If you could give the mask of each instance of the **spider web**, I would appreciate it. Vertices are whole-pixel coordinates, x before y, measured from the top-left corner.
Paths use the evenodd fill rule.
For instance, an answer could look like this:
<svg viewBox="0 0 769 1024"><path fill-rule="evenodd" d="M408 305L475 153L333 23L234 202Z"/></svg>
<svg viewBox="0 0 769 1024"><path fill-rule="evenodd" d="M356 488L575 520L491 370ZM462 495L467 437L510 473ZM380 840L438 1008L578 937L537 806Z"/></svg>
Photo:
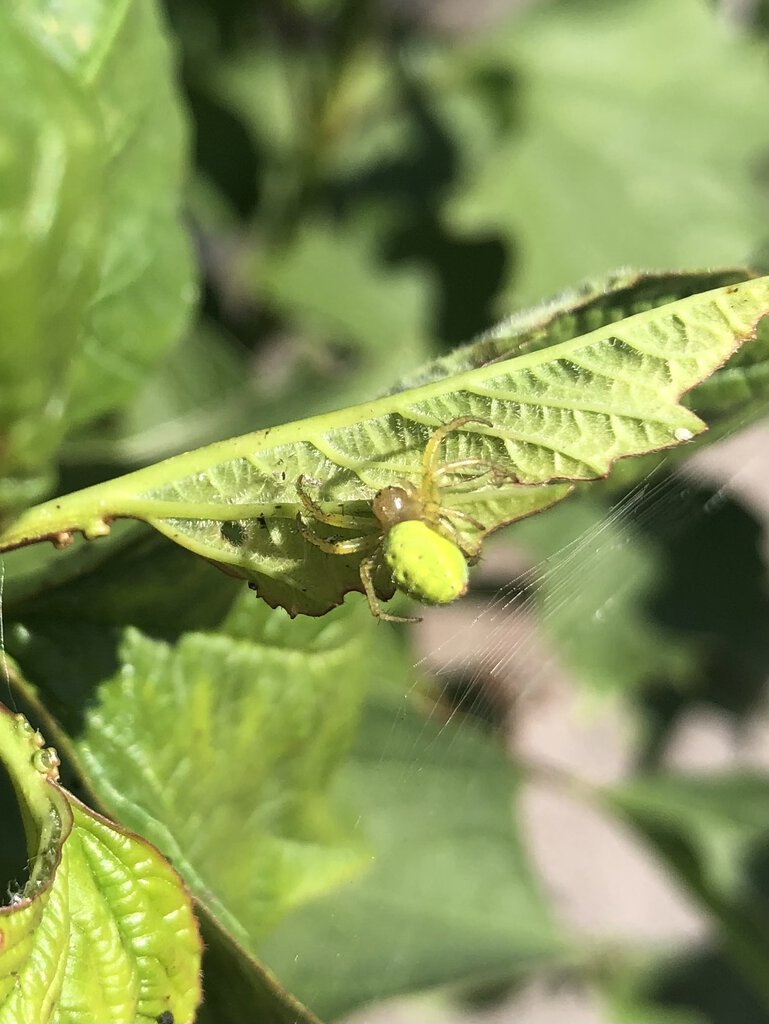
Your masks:
<svg viewBox="0 0 769 1024"><path fill-rule="evenodd" d="M585 601L592 582L606 572L607 565L626 547L643 541L646 530L664 522L666 535L674 540L699 520L712 516L725 503L733 499L766 514L769 494L761 485L769 458L763 450L764 436L760 428L754 432L753 450L736 469L726 472L720 450L729 455L724 443L694 458L678 475L666 475L664 464L653 469L606 510L605 514L585 531L556 547L546 558L531 561L517 576L486 600L467 599L461 618L452 613L451 636L441 640L437 630L429 630L423 657L415 665L415 670L430 669L438 678L463 674L470 683L496 678L515 669L520 682L512 700L525 702L559 656L554 650L543 652L540 644L550 622L568 612L574 623L587 621L598 632L612 597L592 606ZM522 531L509 528L504 546L516 545L525 525ZM529 618L529 628L511 633L511 620ZM697 483L718 482L710 492L694 487ZM437 622L448 610L428 611L429 618ZM569 512L568 503L553 510L562 517ZM622 589L631 589L635 581L627 579ZM487 565L495 559L494 549L485 559ZM468 604L475 610L468 615Z"/></svg>

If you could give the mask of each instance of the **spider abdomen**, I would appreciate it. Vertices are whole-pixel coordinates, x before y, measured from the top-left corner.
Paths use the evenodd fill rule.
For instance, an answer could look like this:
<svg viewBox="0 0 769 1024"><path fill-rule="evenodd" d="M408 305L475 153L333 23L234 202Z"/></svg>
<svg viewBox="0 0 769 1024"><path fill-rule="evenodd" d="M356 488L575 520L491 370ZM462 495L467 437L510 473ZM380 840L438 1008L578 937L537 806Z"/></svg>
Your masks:
<svg viewBox="0 0 769 1024"><path fill-rule="evenodd" d="M393 581L398 588L422 603L436 605L450 603L464 594L468 584L468 566L464 555L458 546L421 520L410 520L393 525L386 533L383 545L384 558L392 573Z"/></svg>

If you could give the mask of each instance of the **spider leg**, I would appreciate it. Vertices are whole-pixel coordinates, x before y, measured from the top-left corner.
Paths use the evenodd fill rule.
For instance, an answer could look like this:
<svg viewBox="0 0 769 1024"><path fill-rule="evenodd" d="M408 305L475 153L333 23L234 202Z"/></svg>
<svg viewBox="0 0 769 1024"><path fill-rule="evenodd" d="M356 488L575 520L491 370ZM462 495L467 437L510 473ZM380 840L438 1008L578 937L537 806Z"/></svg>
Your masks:
<svg viewBox="0 0 769 1024"><path fill-rule="evenodd" d="M480 417L469 415L455 418L435 429L428 441L423 456L422 481L422 489L425 495L433 499L438 489L436 479L439 469L439 449L442 442L449 433L460 428L468 423L475 422L491 427L492 423L487 419Z"/></svg>
<svg viewBox="0 0 769 1024"><path fill-rule="evenodd" d="M495 483L499 483L505 480L509 482L518 482L514 473L506 469L498 463L484 459L469 458L464 460L459 460L439 466L433 476L434 485L436 489L450 485L446 478L468 468L475 467L484 467L471 476L463 475L461 481L451 484L453 491L457 491L461 486L475 485L485 477L491 476Z"/></svg>
<svg viewBox="0 0 769 1024"><path fill-rule="evenodd" d="M486 532L487 526L482 522L463 510L451 507L446 507L437 502L433 502L425 506L426 516L427 521L432 525L447 519L449 528L455 528L451 520L456 519L469 524L481 531Z"/></svg>
<svg viewBox="0 0 769 1024"><path fill-rule="evenodd" d="M448 434L470 422L479 423L491 427L491 421L486 418L470 415L455 418L435 429L426 445L423 460L423 468L425 473L434 476L438 467L438 451L441 443Z"/></svg>
<svg viewBox="0 0 769 1024"><path fill-rule="evenodd" d="M460 549L467 560L472 561L478 557L481 546L480 540L471 545L469 545L458 534L455 526L448 520L447 513L443 512L440 518L435 519L431 524L432 528L454 544Z"/></svg>
<svg viewBox="0 0 769 1024"><path fill-rule="evenodd" d="M337 540L321 537L309 526L297 517L299 529L306 540L323 551L333 554L343 555L364 552L377 544L380 538L378 534Z"/></svg>
<svg viewBox="0 0 769 1024"><path fill-rule="evenodd" d="M342 513L333 513L327 512L307 493L305 484L310 483L320 486L319 481L301 474L296 481L297 494L306 511L311 514L313 518L328 525L350 529L370 525L370 520Z"/></svg>
<svg viewBox="0 0 769 1024"><path fill-rule="evenodd" d="M362 561L360 565L360 576L372 614L378 619L392 622L407 623L420 622L421 618L396 616L384 611L375 590L373 578L376 564L376 551Z"/></svg>
<svg viewBox="0 0 769 1024"><path fill-rule="evenodd" d="M514 473L497 462L487 459L472 457L442 464L434 472L434 477L458 473L466 468L477 467L484 467L483 472L477 475L482 476L490 473L500 477L504 477L518 480Z"/></svg>
<svg viewBox="0 0 769 1024"><path fill-rule="evenodd" d="M433 475L434 479L457 474L468 468L480 466L487 467L478 476L485 475L491 471L494 464L487 460L475 458L468 458L441 464L434 470Z"/></svg>
<svg viewBox="0 0 769 1024"><path fill-rule="evenodd" d="M460 519L464 522L468 522L477 529L481 529L485 531L485 524L473 516L468 512L464 512L460 509L442 509L441 514L451 519Z"/></svg>

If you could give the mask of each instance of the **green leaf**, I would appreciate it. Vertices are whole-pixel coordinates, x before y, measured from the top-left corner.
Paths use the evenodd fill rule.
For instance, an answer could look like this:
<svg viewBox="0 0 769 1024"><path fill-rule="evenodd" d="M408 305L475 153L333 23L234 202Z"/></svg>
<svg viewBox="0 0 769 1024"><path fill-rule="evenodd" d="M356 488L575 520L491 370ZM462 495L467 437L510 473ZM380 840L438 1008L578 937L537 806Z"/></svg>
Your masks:
<svg viewBox="0 0 769 1024"><path fill-rule="evenodd" d="M203 965L205 1000L196 1019L196 1024L320 1024L316 1017L287 992L281 989L273 975L258 961L239 945L205 909L201 908L201 926L205 945Z"/></svg>
<svg viewBox="0 0 769 1024"><path fill-rule="evenodd" d="M531 875L511 813L520 780L502 751L466 720L459 727L427 719L400 696L379 693L368 706L352 757L340 775L338 789L360 812L360 828L372 843L371 871L288 917L262 947L261 954L284 984L324 1018L336 1018L364 1003L435 986L480 983L535 969L566 954ZM398 679L397 668L387 667L391 680Z"/></svg>
<svg viewBox="0 0 769 1024"><path fill-rule="evenodd" d="M186 151L186 130L172 82L170 54L154 0L101 0L64 6L51 0L30 0L17 11L18 22L72 77L99 115L99 189L89 189L87 180L81 185L90 206L102 208L103 251L99 258L99 282L81 326L78 350L71 368L68 419L79 424L124 403L184 327L194 295L190 248L179 217L181 183Z"/></svg>
<svg viewBox="0 0 769 1024"><path fill-rule="evenodd" d="M750 38L727 31L710 5L694 0L649 0L643 3L541 3L481 41L471 40L462 51L452 46L448 62L438 58L422 72L442 87L444 116L477 139L461 184L448 210L449 221L463 231L503 230L522 259L515 262L506 297L507 306L551 293L577 279L624 265L646 267L726 265L747 259L764 237L764 206L755 181L755 168L767 146L766 105L769 95L763 48ZM514 126L505 136L489 121L483 139L478 137L478 103L467 113L473 69L511 67L518 73ZM469 86L457 90L457 67L465 67Z"/></svg>
<svg viewBox="0 0 769 1024"><path fill-rule="evenodd" d="M329 782L347 748L369 672L363 652L372 650L373 624L363 610L342 609L331 618L291 623L283 612L269 610L244 589L218 633L184 633L174 646L127 628L121 639L118 670L94 683L93 675L110 670L110 654L119 632L99 623L100 606L76 580L73 595L63 587L52 603L42 595L10 610L7 628L8 648L70 732L58 740L100 803L110 814L148 838L171 858L202 907L207 946L205 986L216 1021L234 1020L233 993L263 1012L260 1022L311 1021L253 957L257 941L285 912L364 869L369 852L352 828L351 812L328 797ZM91 654L90 689L68 684L68 695L55 675L57 664L70 674L84 643ZM117 618L108 596L104 606L108 617ZM120 558L111 570L120 579ZM105 636L97 648L97 630ZM206 569L202 577L220 575Z"/></svg>
<svg viewBox="0 0 769 1024"><path fill-rule="evenodd" d="M0 536L0 550L47 538L66 544L75 529L92 538L107 533L111 519L124 515L144 519L176 541L229 572L256 581L261 597L292 612L322 614L351 590L360 590L359 557L326 554L307 542L299 527L297 481L302 474L318 481L317 496L326 509L355 514L355 530L376 535L370 499L380 487L419 479L425 445L435 428L458 416L480 417L489 423L469 422L446 436L441 450L444 461L483 459L497 468L476 481L478 467L452 475L443 491L443 505L472 516L485 530L465 521L457 532L472 550L493 529L552 504L570 492L570 482L604 476L617 458L673 446L704 430L704 423L678 403L681 396L719 367L740 343L752 337L769 304L769 278L761 278L707 292L639 314L575 339L390 395L370 403L216 444L33 509Z"/></svg>
<svg viewBox="0 0 769 1024"><path fill-rule="evenodd" d="M695 411L710 423L716 423L719 436L745 425L769 412L769 323L762 322L758 328L756 344L737 351L720 370L697 387L690 396L691 404Z"/></svg>
<svg viewBox="0 0 769 1024"><path fill-rule="evenodd" d="M117 648L127 623L160 638L174 640L182 631L211 629L220 623L239 587L236 581L187 556L185 552L142 524L124 523L101 545L78 545L39 564L26 565L35 548L20 552L19 566L15 556L7 560L3 610L7 651L22 667L25 677L33 682L48 711L70 735L79 731L85 706L94 699L95 688L118 670Z"/></svg>
<svg viewBox="0 0 769 1024"><path fill-rule="evenodd" d="M311 1024L315 1020L286 993L233 935L246 941L238 914L257 930L265 927L284 901L291 905L324 884L334 884L342 871L360 870L361 845L350 838L343 807L337 815L322 791L323 743L330 744L329 758L343 755L345 722L355 717L355 687L366 671L360 651L371 625L366 615L357 630L345 609L338 618L289 623L284 613L271 612L240 585L141 524L121 524L102 545L74 546L55 562L24 573L9 568L5 590L5 635L8 652L22 667L27 681L18 692L45 721L101 809L140 830L172 858L199 896L206 953L203 966L206 997L216 1024L242 1024L244 1006L251 1006L257 1024ZM134 622L156 639L122 626ZM227 614L236 591L243 599ZM217 626L224 631L217 635L200 632ZM89 763L79 750L88 745ZM168 643L182 634L178 647ZM252 901L243 907L244 892Z"/></svg>
<svg viewBox="0 0 769 1024"><path fill-rule="evenodd" d="M103 183L99 125L95 108L81 92L71 72L56 65L34 39L26 37L6 10L0 13L0 358L0 515L38 499L50 485L51 466L67 406L67 370L79 347L81 322L96 287L101 248L101 208L98 199Z"/></svg>
<svg viewBox="0 0 769 1024"><path fill-rule="evenodd" d="M416 387L447 376L529 352L546 349L636 314L709 290L743 281L749 273L744 268L695 272L677 271L653 272L621 271L601 280L589 281L529 310L513 315L471 343L457 348L402 380L396 390ZM708 424L708 434L694 443L711 442L751 423L769 412L769 322L758 325L755 344L740 348L709 377L690 391L683 402ZM612 473L610 489L616 491L643 477L663 461L668 464L677 456L667 452L663 455L653 454L621 464Z"/></svg>
<svg viewBox="0 0 769 1024"><path fill-rule="evenodd" d="M259 613L253 596L246 592L220 634L185 633L174 647L127 629L119 652L121 667L113 679L103 681L74 748L81 769L106 808L169 855L197 898L245 945L250 946L292 907L360 870L362 853L327 803L326 788L354 725L365 678L361 632L351 629L348 615L319 627L288 631L284 612ZM221 870L221 849L227 847L227 872Z"/></svg>
<svg viewBox="0 0 769 1024"><path fill-rule="evenodd" d="M551 299L512 315L470 343L456 347L448 354L434 360L400 382L398 390L420 386L441 378L534 351L539 351L582 336L635 315L714 289L743 282L751 273L744 268L728 268L714 271L671 271L653 272L621 270L604 277L585 281L575 288L569 288Z"/></svg>
<svg viewBox="0 0 769 1024"><path fill-rule="evenodd" d="M201 944L188 897L177 875L152 846L99 817L56 784L58 759L24 718L0 707L0 754L17 790L32 859L29 881L9 905L0 909L0 1023L11 1024L66 1024L74 1019L116 1023L154 1021L167 1010L179 1021L192 1019L200 996L199 968Z"/></svg>
<svg viewBox="0 0 769 1024"><path fill-rule="evenodd" d="M713 916L722 946L765 1004L769 1006L769 978L765 969L769 950L769 933L759 889L748 870L751 856L764 847L769 836L769 780L765 776L732 775L716 777L654 776L631 780L605 795L609 805L641 832L669 868Z"/></svg>

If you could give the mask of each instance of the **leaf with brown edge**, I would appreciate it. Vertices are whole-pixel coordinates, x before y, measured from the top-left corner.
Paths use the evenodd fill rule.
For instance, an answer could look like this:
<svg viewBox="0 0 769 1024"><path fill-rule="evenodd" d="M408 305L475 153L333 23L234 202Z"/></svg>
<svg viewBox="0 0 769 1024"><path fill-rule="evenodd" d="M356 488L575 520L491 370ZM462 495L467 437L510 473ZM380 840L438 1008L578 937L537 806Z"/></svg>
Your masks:
<svg viewBox="0 0 769 1024"><path fill-rule="evenodd" d="M28 881L0 911L0 1024L64 1024L79 1019L115 1024L150 1024L167 1011L178 1021L192 1021L200 995L201 942L190 899L178 875L152 845L98 816L58 784L58 757L23 716L0 706L0 755L12 781L24 823L31 863Z"/></svg>
<svg viewBox="0 0 769 1024"><path fill-rule="evenodd" d="M471 465L450 475L441 491L442 506L466 516L457 527L458 539L472 551L490 532L562 500L576 482L605 478L617 460L674 447L702 433L708 426L680 400L723 365L740 346L756 338L757 326L769 310L768 276L727 285L646 310L574 338L454 374L364 404L220 442L31 509L0 535L0 551L48 538L60 542L78 530L91 539L109 532L111 520L125 516L141 519L230 574L250 580L267 603L284 607L291 613L324 614L349 591L363 589L359 573L361 554L343 556L322 551L307 541L297 520L302 507L296 487L300 476L314 481L314 498L324 511L353 517L343 536L375 534L379 528L371 508L372 496L382 487L419 481L425 447L437 427L457 418L466 418L441 444L441 461ZM495 472L478 476L477 460L495 466Z"/></svg>

